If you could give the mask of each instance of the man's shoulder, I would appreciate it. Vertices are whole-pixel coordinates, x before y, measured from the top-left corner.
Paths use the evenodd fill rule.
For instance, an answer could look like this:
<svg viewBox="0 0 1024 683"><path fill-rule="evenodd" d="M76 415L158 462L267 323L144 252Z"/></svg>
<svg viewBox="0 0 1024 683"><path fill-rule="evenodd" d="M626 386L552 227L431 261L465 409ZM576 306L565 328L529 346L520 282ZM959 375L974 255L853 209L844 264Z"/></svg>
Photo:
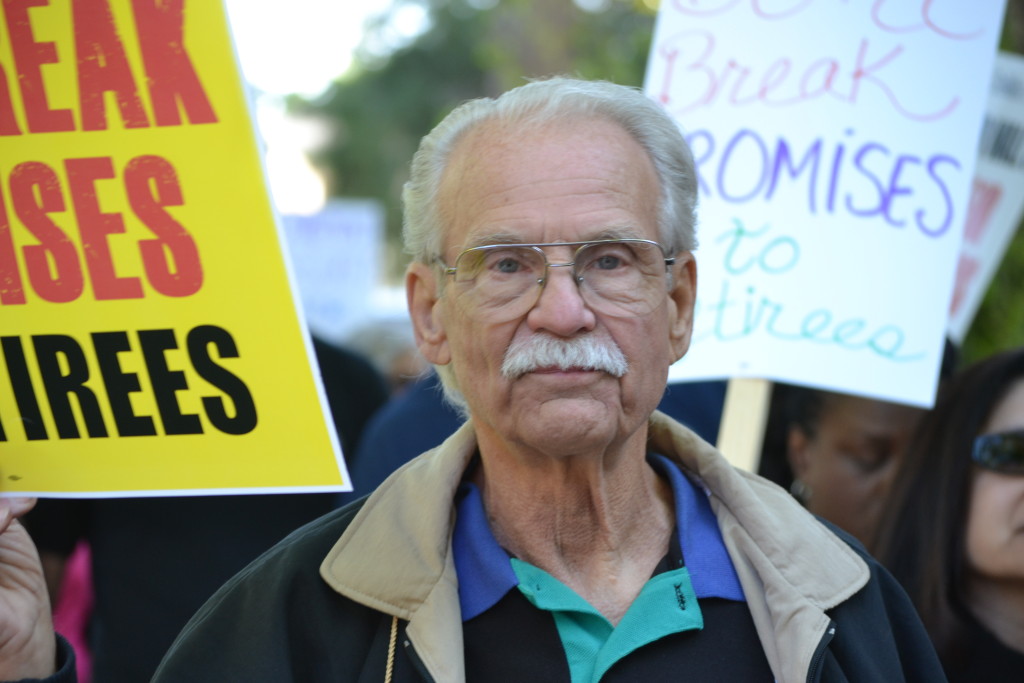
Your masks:
<svg viewBox="0 0 1024 683"><path fill-rule="evenodd" d="M251 563L214 594L185 627L163 661L154 679L160 682L250 680L249 672L259 672L259 680L291 681L306 680L347 680L353 662L361 662L379 627L379 616L335 593L318 573L323 559L363 505L362 499L329 513L299 528ZM344 633L343 645L329 635L333 633Z"/></svg>
<svg viewBox="0 0 1024 683"><path fill-rule="evenodd" d="M214 603L245 600L256 594L268 605L279 600L287 600L287 595L301 584L326 587L319 575L319 567L330 550L344 532L364 502L363 498L336 509L296 529L256 558L224 584L207 603L207 609Z"/></svg>
<svg viewBox="0 0 1024 683"><path fill-rule="evenodd" d="M901 585L879 561L875 559L859 540L847 532L827 520L819 519L832 533L846 543L867 565L870 575L867 584L860 590L833 610L833 616L843 614L849 618L854 615L879 623L882 618L905 627L909 626L924 633L923 626L909 597Z"/></svg>
<svg viewBox="0 0 1024 683"><path fill-rule="evenodd" d="M312 560L317 568L320 563L347 528L365 501L364 497L334 510L296 529L252 562L241 574L264 571L268 565L279 566L299 565L306 567Z"/></svg>
<svg viewBox="0 0 1024 683"><path fill-rule="evenodd" d="M896 579L868 552L859 540L825 520L820 521L863 559L870 572L870 578L862 588L828 612L834 624L828 655L823 659L821 680L875 680L942 681L946 679L930 639L912 602Z"/></svg>

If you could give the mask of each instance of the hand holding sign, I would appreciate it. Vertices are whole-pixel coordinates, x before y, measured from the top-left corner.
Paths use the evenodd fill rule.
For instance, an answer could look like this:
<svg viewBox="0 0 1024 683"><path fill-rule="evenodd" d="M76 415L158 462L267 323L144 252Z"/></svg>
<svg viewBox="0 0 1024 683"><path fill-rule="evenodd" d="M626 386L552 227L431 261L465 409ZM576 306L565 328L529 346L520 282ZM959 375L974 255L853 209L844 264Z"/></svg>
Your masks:
<svg viewBox="0 0 1024 683"><path fill-rule="evenodd" d="M35 502L31 499L0 498L0 680L19 680L25 678L44 678L54 672L56 658L55 645L46 586L37 552L28 534L16 518L29 510Z"/></svg>

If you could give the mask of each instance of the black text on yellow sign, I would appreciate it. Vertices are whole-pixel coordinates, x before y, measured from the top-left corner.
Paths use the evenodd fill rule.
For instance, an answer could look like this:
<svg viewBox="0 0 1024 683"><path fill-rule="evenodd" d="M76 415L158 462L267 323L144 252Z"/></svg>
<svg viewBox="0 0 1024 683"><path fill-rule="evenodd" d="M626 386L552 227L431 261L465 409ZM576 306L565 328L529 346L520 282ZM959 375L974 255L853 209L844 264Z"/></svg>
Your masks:
<svg viewBox="0 0 1024 683"><path fill-rule="evenodd" d="M0 306L19 306L29 302L26 292L52 304L79 300L88 286L96 300L138 299L144 296L143 278L156 294L186 298L202 289L203 270L196 241L170 210L185 204L180 179L172 161L157 155L138 155L118 169L111 157L66 158L58 167L34 159L17 163L2 181L11 200L8 208L0 191ZM237 435L253 431L257 421L255 404L247 385L221 363L239 355L236 343L228 331L215 325L199 325L180 336L174 328L92 333L84 344L68 333L0 337L0 350L18 412L16 420L0 414L0 441L8 441L10 424L19 424L27 440L202 434L206 428ZM114 102L124 129L217 123L217 117L183 42L183 2L132 1L131 6L145 86L141 89L107 0L80 0L70 3L78 109L55 107L47 99L46 67L63 61L54 42L37 39L31 9L50 5L44 0L5 0L2 5L13 63L0 65L0 136L108 131L107 102ZM137 250L144 277L118 275L119 267L108 244L111 237L126 232L126 216L101 208L100 191L116 184L132 217L149 231L150 237L137 240ZM188 373L169 366L167 353L180 347L186 350L191 373L213 392L198 397L201 413L182 410L178 393L190 391ZM131 395L147 392L156 412L152 415L137 413ZM145 372L126 372L120 361L124 354L140 354Z"/></svg>
<svg viewBox="0 0 1024 683"><path fill-rule="evenodd" d="M144 296L140 277L120 275L108 241L115 234L126 232L123 214L101 210L97 188L104 183L118 183L132 214L153 236L136 242L145 282L163 296L184 297L198 293L203 283L203 269L196 241L168 209L185 204L174 164L160 156L142 154L118 169L110 157L65 159L59 169L34 160L17 164L3 180L12 203L9 211L0 192L0 305L27 304L26 290L51 303L75 302L89 285L95 300L134 299ZM1 336L0 345L6 373L19 414L16 418L28 440L92 437L204 433L204 422L199 414L182 412L177 393L189 389L185 371L170 368L166 353L183 345L193 373L218 392L200 397L206 426L230 434L244 434L256 428L256 408L247 385L219 363L222 358L239 357L237 345L225 329L208 325L189 330L180 341L174 329L92 333L84 345L71 335ZM0 136L107 130L106 101L112 94L125 129L183 125L182 112L191 124L217 123L217 117L182 41L182 3L138 0L131 3L145 80L149 115L108 1L77 0L71 4L79 103L78 110L53 108L46 97L45 68L60 61L54 42L37 40L29 9L50 4L42 0L4 0L3 7L13 64L0 66ZM144 386L139 373L123 371L120 358L124 353L139 353L144 360L144 381L157 408L157 415L137 415L130 397ZM0 442L8 439L4 416L0 414ZM17 230L24 230L32 240L15 240ZM61 224L76 225L77 235L63 229ZM20 97L11 96L15 83Z"/></svg>
<svg viewBox="0 0 1024 683"><path fill-rule="evenodd" d="M173 329L140 330L132 334L124 331L94 332L85 346L70 335L34 335L27 339L15 336L0 337L0 345L26 440L92 438L145 436L203 434L205 424L221 432L237 435L251 432L257 425L257 411L249 387L223 364L224 360L239 357L235 342L227 331L211 324L192 328L181 341ZM187 372L171 367L166 354L181 347L186 351L191 372L214 391L198 398L203 414L183 411L177 394L191 390ZM155 415L138 414L132 404L132 394L148 391L157 408ZM145 373L126 371L121 362L122 354L141 354ZM57 434L48 431L41 407L44 396ZM0 441L7 441L4 416L0 416ZM30 372L29 347L35 360ZM103 418L107 407L113 424ZM35 373L41 379L36 383L32 378Z"/></svg>

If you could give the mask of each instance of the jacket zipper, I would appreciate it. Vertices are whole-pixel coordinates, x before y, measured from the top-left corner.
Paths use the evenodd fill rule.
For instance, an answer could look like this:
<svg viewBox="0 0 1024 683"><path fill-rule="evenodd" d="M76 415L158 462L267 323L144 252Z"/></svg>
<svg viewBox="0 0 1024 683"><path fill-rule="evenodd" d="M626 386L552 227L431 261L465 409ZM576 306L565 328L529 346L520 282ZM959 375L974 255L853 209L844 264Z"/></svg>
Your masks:
<svg viewBox="0 0 1024 683"><path fill-rule="evenodd" d="M819 680L821 664L823 660L825 652L835 634L836 629L836 625L834 621L830 621L823 636L816 649L812 658L808 672L807 679L808 683L813 683Z"/></svg>
<svg viewBox="0 0 1024 683"><path fill-rule="evenodd" d="M426 668L416 651L409 638L407 637L403 627L402 637L403 647L406 653L412 662L415 669L427 683L434 683L434 680Z"/></svg>

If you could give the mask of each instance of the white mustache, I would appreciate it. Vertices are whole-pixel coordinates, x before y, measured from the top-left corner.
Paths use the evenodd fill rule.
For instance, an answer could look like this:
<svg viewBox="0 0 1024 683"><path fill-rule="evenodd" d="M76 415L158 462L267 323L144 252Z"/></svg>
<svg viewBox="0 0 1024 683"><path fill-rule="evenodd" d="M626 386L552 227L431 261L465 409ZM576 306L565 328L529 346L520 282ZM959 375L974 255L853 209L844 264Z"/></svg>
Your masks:
<svg viewBox="0 0 1024 683"><path fill-rule="evenodd" d="M515 379L524 374L543 368L556 367L561 370L578 368L605 372L615 377L622 377L628 369L628 362L624 354L614 341L609 338L586 335L570 339L561 339L541 334L515 340L506 351L501 370L503 376L507 379Z"/></svg>

